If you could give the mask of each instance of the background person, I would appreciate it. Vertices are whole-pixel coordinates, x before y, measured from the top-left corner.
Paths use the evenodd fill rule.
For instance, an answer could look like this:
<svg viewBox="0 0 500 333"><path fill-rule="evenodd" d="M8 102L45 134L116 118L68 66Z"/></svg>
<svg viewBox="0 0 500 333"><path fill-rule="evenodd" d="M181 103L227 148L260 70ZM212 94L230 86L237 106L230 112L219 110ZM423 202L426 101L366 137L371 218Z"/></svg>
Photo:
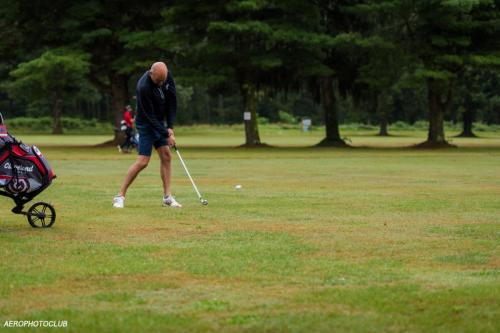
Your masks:
<svg viewBox="0 0 500 333"><path fill-rule="evenodd" d="M126 137L124 143L118 146L118 149L120 153L124 150L129 153L133 145L132 139L134 132L133 128L134 124L133 111L132 107L130 105L126 105L124 113L122 122L125 126L125 133Z"/></svg>

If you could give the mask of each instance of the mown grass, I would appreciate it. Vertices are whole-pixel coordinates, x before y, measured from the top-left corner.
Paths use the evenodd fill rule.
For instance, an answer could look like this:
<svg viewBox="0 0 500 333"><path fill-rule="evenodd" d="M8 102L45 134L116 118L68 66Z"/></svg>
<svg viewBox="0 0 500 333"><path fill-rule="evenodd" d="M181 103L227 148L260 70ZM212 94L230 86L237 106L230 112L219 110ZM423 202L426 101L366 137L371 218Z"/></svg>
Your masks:
<svg viewBox="0 0 500 333"><path fill-rule="evenodd" d="M178 162L174 161L174 190L184 209L173 210L160 207L161 189L156 157L130 190L124 210L113 210L110 202L135 155L120 155L112 148L61 147L67 137L20 137L27 142L39 144L58 175L53 185L38 198L54 203L59 219L51 230L32 230L24 218L10 213L11 201L0 199L0 332L5 320L69 320L68 332L110 332L328 332L339 331L366 332L396 331L425 332L497 332L500 328L500 200L500 138L490 135L485 146L475 148L475 139L463 140L457 149L442 150L389 149L385 148L330 149L293 147L306 143L305 138L269 133L269 137L283 148L249 149L228 147L241 142L240 133L219 133L214 129L211 137L179 131L177 135L183 156L210 206L200 206ZM403 133L386 141L365 134L353 136L355 145L400 147L423 138ZM75 146L85 144L73 138Z"/></svg>
<svg viewBox="0 0 500 333"><path fill-rule="evenodd" d="M197 126L186 126L176 128L176 136L181 139L180 143L184 147L205 147L209 148L220 147L236 147L244 143L244 131L242 126L217 126L199 125ZM394 148L403 148L413 146L426 140L427 131L418 129L407 129L395 131L391 131L391 137L381 137L375 136L376 130L359 130L348 127L340 133L344 139L350 146L373 148L377 147ZM319 127L307 132L302 132L297 125L267 125L260 128L261 141L267 144L280 147L303 147L314 146L324 138L324 128ZM107 135L84 135L80 134L62 135L51 135L29 134L14 132L20 135L16 135L25 142L42 146L69 146L96 145L112 139L112 133ZM490 131L478 132L479 138L457 138L458 130L452 130L447 132L449 142L460 147L499 147L500 132Z"/></svg>

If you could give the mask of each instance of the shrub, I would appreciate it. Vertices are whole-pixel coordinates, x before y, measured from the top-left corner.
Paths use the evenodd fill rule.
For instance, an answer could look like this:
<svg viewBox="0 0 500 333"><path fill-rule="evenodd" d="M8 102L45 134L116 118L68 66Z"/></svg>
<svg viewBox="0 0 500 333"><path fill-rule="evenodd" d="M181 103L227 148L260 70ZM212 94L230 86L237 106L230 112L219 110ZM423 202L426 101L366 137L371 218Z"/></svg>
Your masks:
<svg viewBox="0 0 500 333"><path fill-rule="evenodd" d="M259 125L264 125L269 124L269 119L265 117L259 117L258 116L257 121Z"/></svg>
<svg viewBox="0 0 500 333"><path fill-rule="evenodd" d="M95 119L84 119L69 117L62 117L61 121L62 121L63 130L67 132L77 134L77 133L88 134L107 134L113 132L113 126L109 123L100 122ZM37 118L29 117L17 117L19 118L6 119L6 123L9 129L18 132L41 133L51 133L52 129L52 118L48 117L41 117Z"/></svg>
<svg viewBox="0 0 500 333"><path fill-rule="evenodd" d="M292 115L288 113L283 111L279 111L279 116L280 122L288 124L295 124L298 122L296 118Z"/></svg>
<svg viewBox="0 0 500 333"><path fill-rule="evenodd" d="M405 122L401 121L397 121L390 125L390 128L394 130L408 130L412 129L410 125Z"/></svg>
<svg viewBox="0 0 500 333"><path fill-rule="evenodd" d="M445 130L458 131L462 129L462 125L459 123L454 123L450 121L446 121L445 120L444 125Z"/></svg>
<svg viewBox="0 0 500 333"><path fill-rule="evenodd" d="M429 122L428 121L418 120L420 121L416 121L413 125L414 128L420 130L427 130L429 126Z"/></svg>
<svg viewBox="0 0 500 333"><path fill-rule="evenodd" d="M340 126L340 127L342 131L349 131L368 130L377 130L377 126L372 125L368 124L352 123L348 123L346 124Z"/></svg>
<svg viewBox="0 0 500 333"><path fill-rule="evenodd" d="M479 132L485 132L490 130L490 126L486 125L488 124L480 123L475 123L473 127L473 130Z"/></svg>

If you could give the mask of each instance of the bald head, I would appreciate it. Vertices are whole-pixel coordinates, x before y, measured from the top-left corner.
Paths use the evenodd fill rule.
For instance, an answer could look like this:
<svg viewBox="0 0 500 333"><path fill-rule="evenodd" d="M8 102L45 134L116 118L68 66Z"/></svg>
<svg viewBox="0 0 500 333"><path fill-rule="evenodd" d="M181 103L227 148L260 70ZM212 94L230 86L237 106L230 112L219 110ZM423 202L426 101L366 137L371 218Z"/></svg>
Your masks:
<svg viewBox="0 0 500 333"><path fill-rule="evenodd" d="M158 85L162 85L165 81L167 77L168 73L168 69L165 63L161 62L155 62L151 67L150 72L150 76L154 83Z"/></svg>

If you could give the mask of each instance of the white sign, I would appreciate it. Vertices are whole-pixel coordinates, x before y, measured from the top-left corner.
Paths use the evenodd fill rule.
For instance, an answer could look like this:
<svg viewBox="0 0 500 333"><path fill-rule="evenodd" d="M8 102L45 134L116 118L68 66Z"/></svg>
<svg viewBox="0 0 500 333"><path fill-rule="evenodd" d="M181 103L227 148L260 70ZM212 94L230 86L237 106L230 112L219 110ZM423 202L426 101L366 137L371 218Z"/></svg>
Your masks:
<svg viewBox="0 0 500 333"><path fill-rule="evenodd" d="M251 112L244 112L243 117L245 121L247 121L251 120Z"/></svg>
<svg viewBox="0 0 500 333"><path fill-rule="evenodd" d="M306 118L302 120L303 130L303 131L307 132L309 129L311 125L312 124L311 119Z"/></svg>

